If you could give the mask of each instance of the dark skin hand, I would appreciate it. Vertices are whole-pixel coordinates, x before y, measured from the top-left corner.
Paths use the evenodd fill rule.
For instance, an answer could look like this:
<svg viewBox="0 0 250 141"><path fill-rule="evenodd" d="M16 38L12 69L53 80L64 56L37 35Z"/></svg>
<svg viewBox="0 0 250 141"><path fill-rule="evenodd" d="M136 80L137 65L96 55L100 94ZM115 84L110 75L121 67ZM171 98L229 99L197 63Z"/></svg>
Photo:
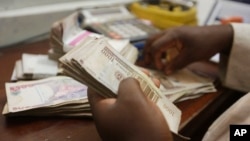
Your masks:
<svg viewBox="0 0 250 141"><path fill-rule="evenodd" d="M152 66L157 69L162 70L167 74L169 74L176 70L180 69L194 62L198 61L207 60L217 53L228 53L230 52L233 39L233 30L231 25L214 25L216 26L190 27L185 26L176 28L169 29L163 32L148 39L145 46L144 53L144 66ZM168 62L167 63L162 61L162 58L166 52L169 48L177 48L179 53Z"/></svg>
<svg viewBox="0 0 250 141"><path fill-rule="evenodd" d="M94 119L99 134L104 141L162 141L183 140L173 134L172 135L162 114L158 107L149 99L144 95L137 80L129 78L122 81L120 84L117 98L104 98L90 89L88 91L88 96ZM221 26L193 27L182 27L169 29L149 39L146 44L144 51L144 65L151 65L161 70L168 74L176 70L180 69L193 62L202 60L206 60L218 52L227 54L230 52L233 36L233 30L231 25L225 25ZM178 54L167 63L162 62L162 57L169 48L178 48Z"/></svg>
<svg viewBox="0 0 250 141"><path fill-rule="evenodd" d="M94 120L99 134L104 141L173 141L172 136L167 123L158 107L148 98L144 95L137 80L133 78L127 78L120 83L117 98L104 98L92 90L88 88L88 96L93 115Z"/></svg>

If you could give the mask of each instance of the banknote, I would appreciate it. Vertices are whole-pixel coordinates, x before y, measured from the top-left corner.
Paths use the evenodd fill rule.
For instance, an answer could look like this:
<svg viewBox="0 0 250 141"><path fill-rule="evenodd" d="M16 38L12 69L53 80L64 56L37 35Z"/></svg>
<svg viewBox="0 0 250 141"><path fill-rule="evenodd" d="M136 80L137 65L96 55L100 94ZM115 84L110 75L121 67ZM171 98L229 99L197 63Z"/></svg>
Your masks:
<svg viewBox="0 0 250 141"><path fill-rule="evenodd" d="M109 44L106 38L90 38L88 42L77 47L70 51L60 59L60 61L64 70L65 74L69 75L87 85L101 94L107 97L115 97L118 92L118 88L120 81L126 78L131 77L136 78L139 82L144 93L159 107L168 123L171 130L176 133L178 132L178 127L180 122L181 112L177 107L164 96L154 84L149 77L144 74L141 70L127 60Z"/></svg>
<svg viewBox="0 0 250 141"><path fill-rule="evenodd" d="M42 108L48 107L50 108L56 105L57 106L69 104L76 103L80 104L87 103L87 86L69 77L65 76L54 76L56 77L52 77L44 79L31 81L26 81L15 83L5 83L6 91L8 108L8 112L12 112L11 113L23 111L31 109Z"/></svg>
<svg viewBox="0 0 250 141"><path fill-rule="evenodd" d="M23 53L21 59L17 60L15 63L15 64L11 78L11 81L26 80L31 80L47 78L53 76L61 75L60 68L57 61L49 59L48 55L46 54L39 54Z"/></svg>
<svg viewBox="0 0 250 141"><path fill-rule="evenodd" d="M173 102L180 101L181 97L185 97L186 100L188 98L186 97L195 98L194 94L195 95L205 93L215 92L217 90L216 89L213 83L214 79L209 78L207 77L201 76L193 72L187 68L182 69L175 72L169 75L164 74L164 72L145 68L140 68L143 69L147 69L149 72L150 77L155 78L157 78L160 82L160 91Z"/></svg>
<svg viewBox="0 0 250 141"><path fill-rule="evenodd" d="M72 116L76 117L83 116L91 117L92 115L91 111L90 106L87 102L83 102L76 104L74 103L76 102L71 102L73 103L69 105L67 104L64 105L64 104L60 106L56 105L45 107L38 108L27 110L22 111L18 112L9 112L8 104L5 104L2 114L8 116L46 116Z"/></svg>
<svg viewBox="0 0 250 141"><path fill-rule="evenodd" d="M52 60L49 59L47 54L35 54L23 53L22 56L21 60L23 75L29 77L33 79L39 79L48 77L52 76L56 76L58 72L58 64L56 61Z"/></svg>
<svg viewBox="0 0 250 141"><path fill-rule="evenodd" d="M17 60L15 64L15 69L14 67L15 70L16 80L20 80L25 79L24 72L23 74L23 69L22 60L20 59L21 60Z"/></svg>

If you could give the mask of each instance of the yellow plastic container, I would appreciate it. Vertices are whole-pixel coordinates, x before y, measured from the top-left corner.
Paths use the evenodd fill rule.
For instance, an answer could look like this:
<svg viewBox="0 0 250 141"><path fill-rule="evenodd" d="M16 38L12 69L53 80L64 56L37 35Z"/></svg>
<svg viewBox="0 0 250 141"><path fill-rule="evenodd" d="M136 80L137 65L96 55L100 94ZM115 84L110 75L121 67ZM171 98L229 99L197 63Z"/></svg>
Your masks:
<svg viewBox="0 0 250 141"><path fill-rule="evenodd" d="M144 19L150 20L154 25L155 26L161 29L166 29L170 27L180 26L185 25L197 25L196 10L195 6L185 10L184 10L179 6L174 7L171 11L164 8L160 6L156 5L143 4L138 2L134 2L136 3L132 3L129 8L132 13L139 18Z"/></svg>

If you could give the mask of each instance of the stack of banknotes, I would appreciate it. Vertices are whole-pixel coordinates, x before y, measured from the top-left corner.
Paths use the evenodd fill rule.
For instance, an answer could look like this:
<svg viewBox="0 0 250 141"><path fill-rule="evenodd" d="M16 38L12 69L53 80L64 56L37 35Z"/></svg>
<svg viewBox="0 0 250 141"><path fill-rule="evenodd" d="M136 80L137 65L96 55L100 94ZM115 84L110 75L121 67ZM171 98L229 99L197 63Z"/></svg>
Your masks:
<svg viewBox="0 0 250 141"><path fill-rule="evenodd" d="M215 92L217 91L213 83L214 80L210 78L198 75L195 73L186 68L183 69L178 71L177 71L170 75L166 75L161 71L154 70L148 69L150 77L155 78L157 78L160 82L160 88L159 88L163 95L164 95L171 101L175 103L182 101L199 97L204 94L207 93Z"/></svg>
<svg viewBox="0 0 250 141"><path fill-rule="evenodd" d="M77 12L76 12L72 14L59 21L56 21L52 26L50 34L50 49L48 53L50 59L57 60L61 57L66 53L75 47L80 45L86 38L87 37L103 37L103 35L102 35L88 31L89 30L84 30L81 25L84 20L81 13ZM130 61L134 63L137 59L139 53L136 47L131 44L129 40L117 40L108 38L109 43L119 52L126 58Z"/></svg>
<svg viewBox="0 0 250 141"><path fill-rule="evenodd" d="M60 70L58 67L58 62L50 59L49 58L47 54L37 54L23 53L21 57L21 59L17 60L15 64L11 79L11 81L26 80L42 79L45 78L53 76L60 75Z"/></svg>
<svg viewBox="0 0 250 141"><path fill-rule="evenodd" d="M90 107L87 98L87 86L69 77L65 76L55 76L44 79L29 81L22 81L14 83L5 83L6 90L7 102L4 107L2 114L9 116L71 116L69 117L76 116L91 116Z"/></svg>
<svg viewBox="0 0 250 141"><path fill-rule="evenodd" d="M117 97L118 88L120 81L128 77L132 77L138 80L144 93L159 107L168 123L170 128L173 132L177 133L180 121L181 115L181 111L165 96L161 92L155 85L148 76L144 73L137 67L126 59L110 45L107 38L99 38L89 37L78 46L69 51L67 54L60 58L60 62L62 63L63 73L74 78L75 79L93 89L103 96L106 97Z"/></svg>

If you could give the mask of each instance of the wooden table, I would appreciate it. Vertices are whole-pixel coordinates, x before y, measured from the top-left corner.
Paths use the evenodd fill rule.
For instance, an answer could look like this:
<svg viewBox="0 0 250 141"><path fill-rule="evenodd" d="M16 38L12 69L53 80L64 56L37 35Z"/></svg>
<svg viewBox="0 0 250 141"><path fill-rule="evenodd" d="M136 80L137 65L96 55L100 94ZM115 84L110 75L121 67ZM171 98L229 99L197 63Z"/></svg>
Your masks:
<svg viewBox="0 0 250 141"><path fill-rule="evenodd" d="M13 141L85 141L97 141L101 140L96 130L94 123L92 119L78 118L45 117L15 117L7 118L0 114L0 140ZM233 93L232 91L219 86L218 92L206 94L197 99L189 100L182 102L176 104L182 112L182 117L180 129L180 133L186 136L193 137L193 136L197 137L197 133L200 137L198 141L203 135L205 131L209 125L219 114L225 110L229 106L227 106L221 111L215 110L219 108L217 107L222 107L223 101L219 99L227 100L227 105L231 105L238 97L230 98L230 95L225 95L223 94L225 91ZM2 110L6 100L5 88L4 84L9 81L14 67L15 61L21 58L21 54L24 53L47 54L49 47L49 43L48 39L43 41L35 42L36 43L14 45L10 47L6 48L0 48L0 109ZM209 63L198 63L190 66L190 68L198 68L202 71L206 72L207 74L216 76L218 72L216 65ZM209 111L210 109L210 115L203 114ZM200 120L199 125L195 122ZM228 102L228 99L233 99L232 101ZM204 128L202 133L200 128ZM188 129L192 126L192 130ZM204 120L203 115L206 115ZM216 112L216 115L212 114ZM205 126L205 124L209 124Z"/></svg>

